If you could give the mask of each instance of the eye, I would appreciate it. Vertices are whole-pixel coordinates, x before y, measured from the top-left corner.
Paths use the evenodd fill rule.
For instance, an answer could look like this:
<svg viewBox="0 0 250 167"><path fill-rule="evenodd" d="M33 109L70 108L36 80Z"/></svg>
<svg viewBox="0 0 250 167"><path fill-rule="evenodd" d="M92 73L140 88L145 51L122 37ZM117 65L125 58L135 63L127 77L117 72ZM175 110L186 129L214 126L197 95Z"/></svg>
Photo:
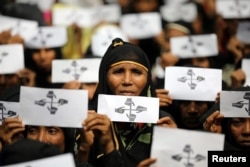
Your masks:
<svg viewBox="0 0 250 167"><path fill-rule="evenodd" d="M48 133L52 135L53 135L57 134L59 130L57 128L53 127L49 127L48 129Z"/></svg>
<svg viewBox="0 0 250 167"><path fill-rule="evenodd" d="M139 75L143 74L142 70L138 69L133 69L132 72Z"/></svg>
<svg viewBox="0 0 250 167"><path fill-rule="evenodd" d="M119 74L124 72L124 69L122 68L116 68L118 69L113 69L112 73L115 74Z"/></svg>
<svg viewBox="0 0 250 167"><path fill-rule="evenodd" d="M207 105L205 102L199 101L195 103L200 107L205 106L203 105Z"/></svg>
<svg viewBox="0 0 250 167"><path fill-rule="evenodd" d="M232 124L234 126L240 126L244 123L244 119L237 118L233 118L232 121L231 125Z"/></svg>
<svg viewBox="0 0 250 167"><path fill-rule="evenodd" d="M28 127L27 129L27 133L30 134L34 135L34 134L38 133L38 128L36 127Z"/></svg>

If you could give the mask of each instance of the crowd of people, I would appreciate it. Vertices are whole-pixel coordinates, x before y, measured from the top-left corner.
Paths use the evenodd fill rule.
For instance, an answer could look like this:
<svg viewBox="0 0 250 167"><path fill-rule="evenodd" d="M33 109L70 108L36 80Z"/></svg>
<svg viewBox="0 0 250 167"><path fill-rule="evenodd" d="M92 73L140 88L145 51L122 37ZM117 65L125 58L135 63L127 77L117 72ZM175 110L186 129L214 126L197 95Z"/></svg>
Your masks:
<svg viewBox="0 0 250 167"><path fill-rule="evenodd" d="M75 23L66 27L67 37L67 42L58 44L52 47L48 46L34 47L28 46L20 34L12 34L11 30L0 30L0 45L23 44L24 50L25 68L14 73L0 73L0 101L19 102L20 98L20 86L47 88L72 89L83 89L88 90L89 106L86 120L82 120L83 128L70 128L39 126L23 125L21 117L4 118L0 127L0 165L8 165L33 160L65 153L72 153L75 159L76 166L93 167L109 166L130 167L146 167L157 161L157 157L150 157L150 152L152 140L153 126L161 126L169 128L176 128L225 134L225 143L224 150L241 150L250 151L250 118L226 118L219 112L220 94L214 97L214 101L184 100L173 99L164 87L165 78L164 71L166 67L174 66L222 69L222 90L232 91L250 91L250 87L244 85L247 76L241 66L242 60L249 58L250 54L250 43L237 38L237 27L242 22L250 22L250 16L246 18L225 18L216 11L216 0L188 0L183 3L193 3L196 7L198 13L192 22L181 19L171 22L162 18L162 29L160 33L149 38L135 39L128 36L119 28L119 23L100 22L95 27L80 27ZM37 21L39 27L53 27L53 7L60 5L76 5L80 7L90 7L106 5L113 3L118 4L121 10L121 15L156 12L160 13L160 7L171 2L160 0L124 0L110 1L106 0L82 1L59 0L50 2L50 6L45 9L37 4L32 4L6 0L1 2L0 15L29 20ZM107 115L97 113L98 99L98 94L133 96L155 97L159 98L159 119L157 124L114 122ZM52 61L58 59L86 59L88 58L100 58L101 62L98 72L98 82L84 83L74 80L64 83L52 83ZM197 55L191 58L182 58L172 53L170 39L175 37L216 33L217 38L218 54L206 57ZM112 35L102 55L96 55L93 46L96 41L92 38L97 30L106 25L113 25L123 33L118 36ZM201 117L211 109L215 110L201 122ZM51 150L45 153L41 151L41 146ZM33 140L41 142L36 144Z"/></svg>

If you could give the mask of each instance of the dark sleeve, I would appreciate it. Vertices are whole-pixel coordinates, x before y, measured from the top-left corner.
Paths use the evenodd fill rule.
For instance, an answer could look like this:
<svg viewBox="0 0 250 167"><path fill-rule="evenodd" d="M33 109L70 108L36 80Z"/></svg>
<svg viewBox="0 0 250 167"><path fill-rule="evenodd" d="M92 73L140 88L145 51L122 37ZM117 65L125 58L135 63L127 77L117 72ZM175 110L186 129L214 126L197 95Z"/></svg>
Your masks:
<svg viewBox="0 0 250 167"><path fill-rule="evenodd" d="M94 167L124 167L124 163L120 152L116 150L115 150L108 154L105 154L101 156L97 159L97 165Z"/></svg>
<svg viewBox="0 0 250 167"><path fill-rule="evenodd" d="M164 111L160 109L159 113L160 111L159 116L160 118L167 117L167 116L171 118L172 118L173 121L175 121L174 117L168 112L166 111Z"/></svg>
<svg viewBox="0 0 250 167"><path fill-rule="evenodd" d="M76 161L75 163L76 167L95 167L89 163L84 163Z"/></svg>

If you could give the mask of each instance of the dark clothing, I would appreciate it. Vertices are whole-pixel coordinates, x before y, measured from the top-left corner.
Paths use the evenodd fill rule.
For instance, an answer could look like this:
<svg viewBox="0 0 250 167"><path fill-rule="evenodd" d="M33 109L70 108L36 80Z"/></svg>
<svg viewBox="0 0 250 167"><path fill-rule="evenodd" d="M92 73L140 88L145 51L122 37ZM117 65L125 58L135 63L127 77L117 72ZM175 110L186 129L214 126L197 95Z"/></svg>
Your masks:
<svg viewBox="0 0 250 167"><path fill-rule="evenodd" d="M95 142L95 143L92 148L90 153L89 162L90 163L95 167L124 167L124 160L120 152L116 150L115 150L108 154L102 154L100 150L101 150L101 147L98 146L101 146L97 143L99 142Z"/></svg>
<svg viewBox="0 0 250 167"><path fill-rule="evenodd" d="M151 66L147 56L143 50L139 47L130 43L125 42L120 39L114 39L104 55L101 62L99 70L99 83L92 101L89 108L93 110L97 111L97 107L98 97L99 94L108 94L113 95L114 93L110 89L107 82L107 73L111 65L124 61L128 61L137 63L145 69L148 73L147 77L147 81L146 85L139 96L150 97L155 97L155 91L152 83ZM153 124L143 123L133 123L117 122L113 122L112 130L116 148L118 149L120 153L124 163L124 167L135 167L143 160L150 157L150 153L151 145L152 138Z"/></svg>
<svg viewBox="0 0 250 167"><path fill-rule="evenodd" d="M115 129L117 135L117 139L119 143L119 150L121 153L125 163L124 167L135 167L143 160L150 157L151 140L152 134L153 125L151 124L145 124L140 128L137 124L133 123L114 123Z"/></svg>
<svg viewBox="0 0 250 167"><path fill-rule="evenodd" d="M53 156L55 156L61 154L61 152L58 147L53 146L48 144L37 141L35 140L23 139L18 141L13 143L14 144L7 145L3 147L2 156L2 161L1 165L7 165L25 162Z"/></svg>

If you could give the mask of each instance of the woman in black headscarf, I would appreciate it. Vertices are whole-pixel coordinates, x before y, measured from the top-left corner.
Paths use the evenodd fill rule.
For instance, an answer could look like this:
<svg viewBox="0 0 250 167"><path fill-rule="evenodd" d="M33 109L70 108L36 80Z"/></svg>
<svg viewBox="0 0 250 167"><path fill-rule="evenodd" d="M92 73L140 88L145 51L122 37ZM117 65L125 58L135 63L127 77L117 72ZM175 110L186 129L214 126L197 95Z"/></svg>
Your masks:
<svg viewBox="0 0 250 167"><path fill-rule="evenodd" d="M126 42L117 37L108 48L102 59L99 70L99 83L96 90L95 94L90 104L90 109L97 111L97 103L99 94L119 95L132 96L138 96L155 97L155 91L152 86L151 74L151 70L150 63L147 56L141 48L136 45ZM138 166L139 162L149 157L150 153L151 141L153 125L144 123L133 123L113 122L112 124L115 144L117 149L120 151L126 167L133 167ZM167 117L161 118L157 123L162 124L172 127L177 127L173 120L169 117L165 115Z"/></svg>

